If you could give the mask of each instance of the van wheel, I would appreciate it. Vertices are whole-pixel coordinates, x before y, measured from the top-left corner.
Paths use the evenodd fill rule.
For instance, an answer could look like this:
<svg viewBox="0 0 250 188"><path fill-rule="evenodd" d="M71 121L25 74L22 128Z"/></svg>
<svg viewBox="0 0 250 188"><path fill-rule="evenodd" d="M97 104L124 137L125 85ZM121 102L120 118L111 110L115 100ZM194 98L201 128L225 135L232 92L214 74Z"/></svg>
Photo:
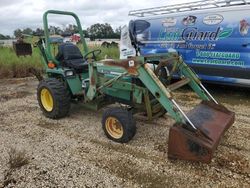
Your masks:
<svg viewBox="0 0 250 188"><path fill-rule="evenodd" d="M102 127L107 137L112 140L116 142L122 143L126 143L130 141L134 136L136 132L136 123L133 117L132 113L126 110L117 107L115 108L111 108L105 111L103 115L102 122Z"/></svg>

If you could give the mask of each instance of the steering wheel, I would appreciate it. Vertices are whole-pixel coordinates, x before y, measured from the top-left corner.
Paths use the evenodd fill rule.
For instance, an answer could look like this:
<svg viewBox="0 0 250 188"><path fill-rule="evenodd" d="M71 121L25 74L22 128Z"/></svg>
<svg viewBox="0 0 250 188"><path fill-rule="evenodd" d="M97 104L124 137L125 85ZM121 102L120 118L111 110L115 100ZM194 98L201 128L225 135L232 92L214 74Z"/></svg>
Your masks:
<svg viewBox="0 0 250 188"><path fill-rule="evenodd" d="M173 75L177 68L177 64L174 60L178 59L176 58L178 57L174 57L164 60L160 60L159 64L157 66L156 70L154 71L157 77L161 80L165 80L166 84L168 85L170 83L170 79L171 80ZM165 70L167 69L168 71Z"/></svg>
<svg viewBox="0 0 250 188"><path fill-rule="evenodd" d="M101 53L101 50L99 49L95 49L97 50L93 50L89 52L84 55L84 59L89 59L88 55L89 56L91 55L93 56L89 58L91 59L98 60L96 59L99 54Z"/></svg>

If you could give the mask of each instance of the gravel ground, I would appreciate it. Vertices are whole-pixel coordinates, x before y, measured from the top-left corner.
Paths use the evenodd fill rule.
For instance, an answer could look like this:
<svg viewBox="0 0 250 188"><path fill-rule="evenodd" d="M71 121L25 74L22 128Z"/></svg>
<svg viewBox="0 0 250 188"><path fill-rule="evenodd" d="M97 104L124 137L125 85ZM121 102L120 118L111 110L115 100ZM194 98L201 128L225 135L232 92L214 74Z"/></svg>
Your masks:
<svg viewBox="0 0 250 188"><path fill-rule="evenodd" d="M102 110L95 112L83 109L79 106L73 105L69 117L59 120L53 120L45 118L40 111L36 98L36 89L38 82L33 78L0 80L0 187L119 187L245 187L250 187L250 118L249 114L250 101L249 90L240 89L227 87L219 87L215 90L213 85L209 87L213 94L227 107L236 112L236 121L223 138L210 164L193 163L179 160L172 161L167 159L167 152L168 131L174 121L167 115L150 123L137 117L137 133L133 140L126 144L117 144L107 139L102 131L101 122ZM200 102L190 90L185 89L175 93L177 99L180 103L184 110L190 110L192 106ZM17 163L12 163L15 158Z"/></svg>

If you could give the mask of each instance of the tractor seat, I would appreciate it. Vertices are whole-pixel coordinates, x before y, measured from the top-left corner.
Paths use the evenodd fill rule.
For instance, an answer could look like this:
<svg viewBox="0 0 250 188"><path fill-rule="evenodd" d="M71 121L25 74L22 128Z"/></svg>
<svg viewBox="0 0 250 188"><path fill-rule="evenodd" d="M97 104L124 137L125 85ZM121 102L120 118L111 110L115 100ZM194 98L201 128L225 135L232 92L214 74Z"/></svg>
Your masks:
<svg viewBox="0 0 250 188"><path fill-rule="evenodd" d="M78 47L75 45L71 43L63 43L58 46L58 53L56 57L57 60L61 62L64 67L67 67L75 69L77 73L81 73L87 71L88 71L88 64L86 60L84 60L82 55Z"/></svg>

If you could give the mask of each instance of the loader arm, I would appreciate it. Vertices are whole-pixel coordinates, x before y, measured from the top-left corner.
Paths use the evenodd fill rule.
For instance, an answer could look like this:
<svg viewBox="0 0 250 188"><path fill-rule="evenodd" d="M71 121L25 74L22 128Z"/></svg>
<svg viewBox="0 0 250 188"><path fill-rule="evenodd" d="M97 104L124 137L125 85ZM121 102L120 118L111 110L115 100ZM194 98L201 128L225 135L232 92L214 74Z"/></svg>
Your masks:
<svg viewBox="0 0 250 188"><path fill-rule="evenodd" d="M147 63L143 63L142 65L138 67L138 77L155 97L174 119L175 119L176 123L186 124L192 127L190 127L190 128L197 131L198 129L188 117L173 98L171 92L169 88L164 86L154 73L150 68ZM196 75L183 61L181 57L176 54L172 54L175 60L173 63L177 65L176 66L178 70L182 77L188 78L188 82L187 83L195 92L202 100L208 101L210 100L209 96L206 95L206 91L203 90L199 84L201 84L200 80L199 79ZM203 134L202 130L201 133Z"/></svg>
<svg viewBox="0 0 250 188"><path fill-rule="evenodd" d="M213 154L226 130L234 123L235 114L219 104L205 88L200 81L194 72L183 62L181 56L173 63L177 63L178 71L181 77L189 81L184 82L189 85L202 100L200 104L194 107L191 111L185 114L173 98L170 90L171 86L165 87L146 63L145 63L138 67L138 76L144 84L161 104L176 121L176 123L170 128L168 148L168 158L178 158L188 160L201 161L207 163L211 161Z"/></svg>
<svg viewBox="0 0 250 188"><path fill-rule="evenodd" d="M138 68L139 78L148 89L155 97L168 112L176 121L177 122L181 123L185 123L185 121L174 105L172 101L173 100L171 92L165 87L146 63L145 63Z"/></svg>

